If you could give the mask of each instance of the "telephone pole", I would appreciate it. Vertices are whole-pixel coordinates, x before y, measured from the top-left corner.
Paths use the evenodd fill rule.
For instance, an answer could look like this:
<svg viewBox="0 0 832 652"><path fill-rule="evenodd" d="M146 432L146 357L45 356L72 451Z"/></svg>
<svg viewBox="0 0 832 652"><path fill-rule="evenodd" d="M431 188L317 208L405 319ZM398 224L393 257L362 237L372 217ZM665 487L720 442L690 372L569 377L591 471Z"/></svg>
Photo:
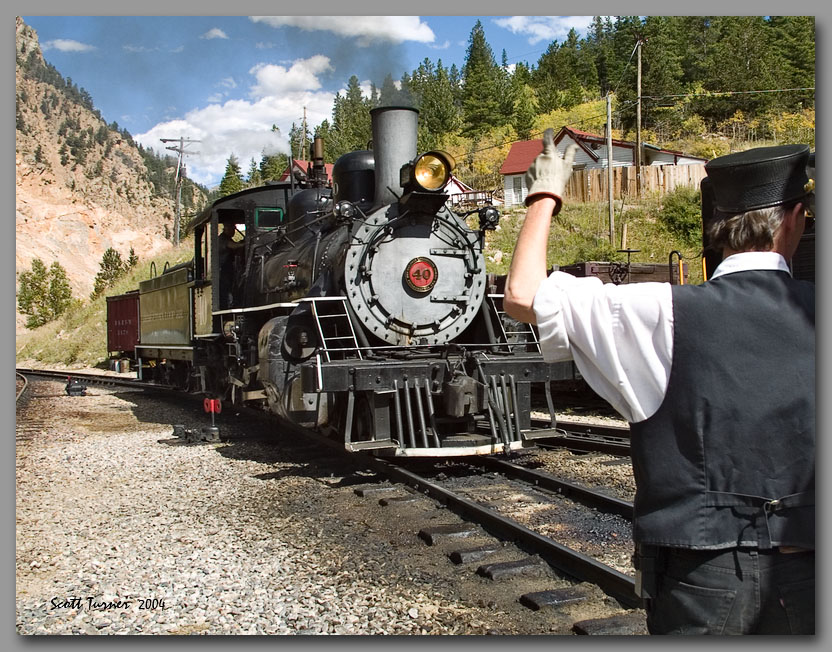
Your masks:
<svg viewBox="0 0 832 652"><path fill-rule="evenodd" d="M175 179L175 212L173 242L175 246L179 246L181 211L180 207L181 203L181 199L182 181L185 174L184 156L186 143L202 142L197 140L187 139L181 137L178 139L160 139L163 143L172 142L179 142L179 147L169 146L165 148L178 153L177 167ZM199 152L188 152L194 154Z"/></svg>
<svg viewBox="0 0 832 652"><path fill-rule="evenodd" d="M607 122L606 127L607 157L609 215L609 240L611 245L614 245L615 237L614 214L613 166L612 124L611 119L611 95L608 90L606 97Z"/></svg>
<svg viewBox="0 0 832 652"><path fill-rule="evenodd" d="M637 197L641 199L641 177L642 155L641 124L641 92L642 70L642 62L641 55L643 40L640 35L636 44L637 54L637 91L636 114L636 154L635 158L636 170L636 189Z"/></svg>
<svg viewBox="0 0 832 652"><path fill-rule="evenodd" d="M306 143L307 121L306 107L304 105L303 113L302 130L301 151L299 157L301 161L306 161Z"/></svg>

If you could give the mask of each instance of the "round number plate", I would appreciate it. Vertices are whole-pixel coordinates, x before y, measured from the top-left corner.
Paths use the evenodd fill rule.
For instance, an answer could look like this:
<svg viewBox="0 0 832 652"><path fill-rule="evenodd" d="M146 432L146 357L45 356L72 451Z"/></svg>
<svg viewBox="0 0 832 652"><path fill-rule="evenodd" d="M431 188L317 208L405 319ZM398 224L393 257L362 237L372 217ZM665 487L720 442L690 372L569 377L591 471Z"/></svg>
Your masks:
<svg viewBox="0 0 832 652"><path fill-rule="evenodd" d="M437 268L433 261L428 258L422 257L418 257L411 260L407 265L405 271L405 279L409 287L417 292L425 293L430 291L435 285L438 275Z"/></svg>

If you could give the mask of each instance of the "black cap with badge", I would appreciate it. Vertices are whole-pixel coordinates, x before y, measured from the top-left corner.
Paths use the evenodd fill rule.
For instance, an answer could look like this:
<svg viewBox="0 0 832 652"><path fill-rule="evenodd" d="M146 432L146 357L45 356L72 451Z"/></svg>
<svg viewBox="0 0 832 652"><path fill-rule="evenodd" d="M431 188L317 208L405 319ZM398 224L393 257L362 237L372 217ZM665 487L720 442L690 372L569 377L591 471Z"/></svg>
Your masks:
<svg viewBox="0 0 832 652"><path fill-rule="evenodd" d="M805 198L810 190L807 186L809 180L806 170L811 149L806 145L784 145L756 148L715 158L704 166L713 190L716 210L725 215L733 215L767 207L787 204Z"/></svg>

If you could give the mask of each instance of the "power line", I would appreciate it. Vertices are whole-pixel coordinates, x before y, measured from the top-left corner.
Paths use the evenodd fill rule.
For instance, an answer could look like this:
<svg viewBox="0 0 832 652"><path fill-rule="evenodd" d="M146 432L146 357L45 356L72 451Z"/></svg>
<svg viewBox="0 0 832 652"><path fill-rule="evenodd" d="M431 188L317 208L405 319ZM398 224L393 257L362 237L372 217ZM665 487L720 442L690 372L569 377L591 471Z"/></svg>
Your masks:
<svg viewBox="0 0 832 652"><path fill-rule="evenodd" d="M751 91L703 91L692 93L649 96L641 96L641 100L656 100L691 97L706 97L772 93L815 91L815 87L801 87L799 88L755 90ZM618 118L628 108L636 104L636 100L623 100L613 112ZM469 154L476 154L517 142L521 140L513 140L499 143L471 151ZM567 127L578 126L584 123L606 116L606 113L599 113L574 122L563 125ZM530 132L531 137L542 137L543 132ZM669 107L674 105L664 105Z"/></svg>
<svg viewBox="0 0 832 652"><path fill-rule="evenodd" d="M674 94L654 96L642 96L642 99L649 99L654 100L675 98L725 96L751 94L779 93L788 92L796 92L815 91L815 87L803 87L801 88L775 89L740 91L702 91L684 94Z"/></svg>

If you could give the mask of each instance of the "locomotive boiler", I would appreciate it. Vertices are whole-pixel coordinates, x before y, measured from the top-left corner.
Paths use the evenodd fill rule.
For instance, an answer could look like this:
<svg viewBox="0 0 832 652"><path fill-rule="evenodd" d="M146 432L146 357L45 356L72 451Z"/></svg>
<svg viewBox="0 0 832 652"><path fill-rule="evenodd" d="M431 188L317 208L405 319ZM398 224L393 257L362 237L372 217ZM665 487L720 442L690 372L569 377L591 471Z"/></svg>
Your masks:
<svg viewBox="0 0 832 652"><path fill-rule="evenodd" d="M529 412L532 387L538 383L555 414L548 389L551 380L574 378L572 363L544 364L533 328L512 321L503 313L497 280L486 273L483 251L486 231L496 228L500 214L491 205L465 216L451 211L445 191L454 159L440 150L417 154L417 109L386 106L372 110L372 149L347 153L335 162L329 184L321 142L316 138L306 178L249 189L218 200L194 222L194 260L139 284L141 339L135 349L141 374L153 374L156 379L233 403L253 403L292 421L337 436L349 450L396 456L443 456L492 453L532 445L535 438L552 435L550 429L532 429ZM246 235L234 255L219 231L225 223Z"/></svg>

